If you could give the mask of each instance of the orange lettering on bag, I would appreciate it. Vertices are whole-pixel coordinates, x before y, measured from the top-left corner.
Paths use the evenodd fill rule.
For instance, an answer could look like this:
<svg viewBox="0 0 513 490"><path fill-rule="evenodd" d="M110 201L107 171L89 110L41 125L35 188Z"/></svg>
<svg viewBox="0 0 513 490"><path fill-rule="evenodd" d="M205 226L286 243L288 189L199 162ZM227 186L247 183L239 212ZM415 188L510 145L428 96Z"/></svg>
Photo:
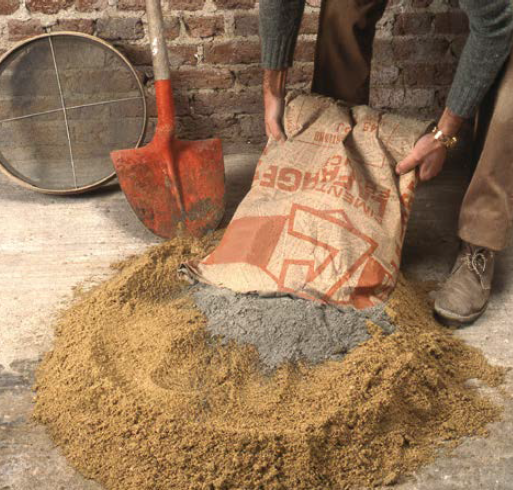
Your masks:
<svg viewBox="0 0 513 490"><path fill-rule="evenodd" d="M323 179L322 177L322 182L330 182L336 179L337 176L339 172L339 167L335 167L329 168L325 167L322 169Z"/></svg>
<svg viewBox="0 0 513 490"><path fill-rule="evenodd" d="M332 185L342 187L346 189L350 189L353 187L354 181L354 175L339 175L337 179Z"/></svg>
<svg viewBox="0 0 513 490"><path fill-rule="evenodd" d="M330 195L334 195L338 198L340 198L345 189L341 188L338 188L334 186L331 186L328 190L328 194Z"/></svg>
<svg viewBox="0 0 513 490"><path fill-rule="evenodd" d="M367 120L369 121L365 121L363 125L363 131L370 132L368 131L372 132L376 131L378 128L378 124L373 120Z"/></svg>
<svg viewBox="0 0 513 490"><path fill-rule="evenodd" d="M372 211L365 201L360 198L357 198L354 204L354 206L356 209L360 209L361 208L365 214L370 215L372 215Z"/></svg>
<svg viewBox="0 0 513 490"><path fill-rule="evenodd" d="M281 190L292 192L299 190L301 183L302 175L300 171L296 169L292 168L282 168L279 173L278 178L277 188Z"/></svg>
<svg viewBox="0 0 513 490"><path fill-rule="evenodd" d="M320 192L325 193L326 191L326 184L324 183L321 184L315 187L315 190Z"/></svg>
<svg viewBox="0 0 513 490"><path fill-rule="evenodd" d="M325 165L328 166L330 165L335 166L339 166L343 164L347 165L347 157L342 157L342 155L332 155L327 161Z"/></svg>
<svg viewBox="0 0 513 490"><path fill-rule="evenodd" d="M354 197L352 193L350 193L346 188L346 191L343 196L343 199L350 204L352 204L354 200Z"/></svg>
<svg viewBox="0 0 513 490"><path fill-rule="evenodd" d="M262 174L260 182L260 186L272 188L274 188L276 183L276 180L278 172L278 168L276 165L272 165L269 167L269 171Z"/></svg>
<svg viewBox="0 0 513 490"><path fill-rule="evenodd" d="M302 188L304 189L302 190L307 190L314 189L318 183L319 177L318 173L314 174L310 173L311 172L306 172L304 175L303 184Z"/></svg>
<svg viewBox="0 0 513 490"><path fill-rule="evenodd" d="M386 209L391 193L390 189L386 189L376 190L376 192L370 197L379 205L377 213L379 215L380 219L384 216Z"/></svg>
<svg viewBox="0 0 513 490"><path fill-rule="evenodd" d="M325 133L320 131L317 131L314 136L314 141L317 142L324 142L324 137Z"/></svg>
<svg viewBox="0 0 513 490"><path fill-rule="evenodd" d="M351 126L344 123L339 123L336 129L337 132L346 134L350 132L351 130Z"/></svg>

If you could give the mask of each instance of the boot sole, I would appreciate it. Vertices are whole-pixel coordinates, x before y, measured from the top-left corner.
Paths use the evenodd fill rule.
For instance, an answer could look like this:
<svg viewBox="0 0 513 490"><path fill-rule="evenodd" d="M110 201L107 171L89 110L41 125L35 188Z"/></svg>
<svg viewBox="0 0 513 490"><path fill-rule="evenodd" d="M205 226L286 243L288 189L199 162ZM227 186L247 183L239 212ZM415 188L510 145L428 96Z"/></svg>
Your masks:
<svg viewBox="0 0 513 490"><path fill-rule="evenodd" d="M436 306L436 303L434 307L435 314L438 320L443 324L447 326L454 326L458 327L472 324L480 317L481 317L486 310L488 305L487 304L478 312L471 315L465 316L459 315L452 312Z"/></svg>

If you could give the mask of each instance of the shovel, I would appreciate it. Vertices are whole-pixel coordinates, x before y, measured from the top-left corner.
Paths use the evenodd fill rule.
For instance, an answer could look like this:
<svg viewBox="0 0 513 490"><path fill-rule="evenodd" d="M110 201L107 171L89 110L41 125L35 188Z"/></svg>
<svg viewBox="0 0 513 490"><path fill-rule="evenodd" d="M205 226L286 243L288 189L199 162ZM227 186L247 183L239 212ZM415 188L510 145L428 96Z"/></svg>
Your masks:
<svg viewBox="0 0 513 490"><path fill-rule="evenodd" d="M224 163L221 140L187 141L175 139L175 114L168 56L164 35L164 30L160 0L146 0L149 33L155 78L158 122L153 139L147 146L136 149L115 151L111 155L122 190L138 218L154 233L164 238L171 238L182 232L199 237L216 228L223 216L225 207L225 192Z"/></svg>

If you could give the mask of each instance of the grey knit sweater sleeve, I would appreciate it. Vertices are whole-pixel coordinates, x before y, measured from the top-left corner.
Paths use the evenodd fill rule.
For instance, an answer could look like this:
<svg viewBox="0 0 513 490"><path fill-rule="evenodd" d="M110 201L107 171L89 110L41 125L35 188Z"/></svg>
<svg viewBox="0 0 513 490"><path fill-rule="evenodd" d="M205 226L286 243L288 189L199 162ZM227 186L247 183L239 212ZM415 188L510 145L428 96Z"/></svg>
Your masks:
<svg viewBox="0 0 513 490"><path fill-rule="evenodd" d="M447 107L455 114L461 117L467 118L472 116L496 78L511 50L511 43L513 31L513 9L511 0L460 0L460 5L469 17L470 27L470 33L460 59L447 101Z"/></svg>
<svg viewBox="0 0 513 490"><path fill-rule="evenodd" d="M292 64L294 51L299 30L305 6L305 0L260 0L259 6L260 22L259 26L260 32L262 56L262 66L266 69L281 69L290 67Z"/></svg>
<svg viewBox="0 0 513 490"><path fill-rule="evenodd" d="M460 0L460 5L469 17L470 27L470 34L462 53L446 104L452 112L462 117L467 118L472 116L497 76L510 52L513 33L513 13L512 0ZM260 0L260 31L262 50L262 67L268 69L283 69L291 66L296 42L306 0Z"/></svg>

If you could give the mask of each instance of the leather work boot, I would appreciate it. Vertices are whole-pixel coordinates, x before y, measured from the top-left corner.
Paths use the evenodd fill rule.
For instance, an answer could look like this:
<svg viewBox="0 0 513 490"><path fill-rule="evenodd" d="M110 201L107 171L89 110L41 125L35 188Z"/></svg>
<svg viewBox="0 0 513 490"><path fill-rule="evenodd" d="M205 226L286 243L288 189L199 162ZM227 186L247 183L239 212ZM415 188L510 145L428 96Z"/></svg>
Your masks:
<svg viewBox="0 0 513 490"><path fill-rule="evenodd" d="M472 323L482 315L487 307L491 290L491 286L494 270L494 252L485 248L474 246L463 241L460 251L450 275L441 289L437 294L434 306L434 310L439 320L446 325L459 326Z"/></svg>

